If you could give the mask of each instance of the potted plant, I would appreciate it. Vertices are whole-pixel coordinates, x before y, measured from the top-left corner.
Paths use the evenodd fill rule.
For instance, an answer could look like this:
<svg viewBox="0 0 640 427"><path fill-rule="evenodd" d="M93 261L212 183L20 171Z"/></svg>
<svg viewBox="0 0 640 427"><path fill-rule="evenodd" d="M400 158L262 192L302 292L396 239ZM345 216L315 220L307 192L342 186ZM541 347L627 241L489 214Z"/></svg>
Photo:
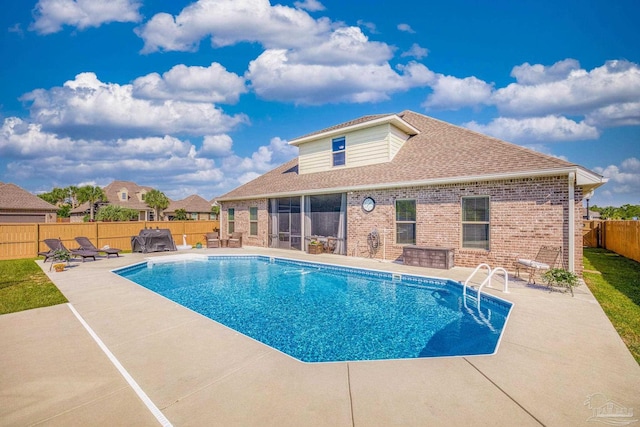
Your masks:
<svg viewBox="0 0 640 427"><path fill-rule="evenodd" d="M316 240L311 240L309 244L308 245L308 253L311 254L321 254L323 250L323 246L322 243Z"/></svg>
<svg viewBox="0 0 640 427"><path fill-rule="evenodd" d="M195 245L195 248L200 249L202 248L202 244L201 242L197 242Z"/></svg>
<svg viewBox="0 0 640 427"><path fill-rule="evenodd" d="M573 297L573 287L580 285L579 280L577 275L571 272L561 268L552 268L544 273L542 276L543 280L550 289L557 288L562 288L570 291Z"/></svg>
<svg viewBox="0 0 640 427"><path fill-rule="evenodd" d="M58 261L67 262L71 259L71 255L68 251L61 249L56 249L53 253L53 258L52 256L53 261Z"/></svg>
<svg viewBox="0 0 640 427"><path fill-rule="evenodd" d="M63 263L55 263L57 264L53 264L53 267L56 272L60 272L64 271L65 267L65 264Z"/></svg>

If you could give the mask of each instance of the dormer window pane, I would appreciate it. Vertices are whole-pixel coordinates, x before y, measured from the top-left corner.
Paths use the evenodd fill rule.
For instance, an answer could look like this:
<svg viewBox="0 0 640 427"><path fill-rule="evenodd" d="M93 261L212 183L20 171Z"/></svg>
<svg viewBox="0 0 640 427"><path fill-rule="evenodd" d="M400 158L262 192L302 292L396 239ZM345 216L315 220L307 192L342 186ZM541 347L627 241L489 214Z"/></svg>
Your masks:
<svg viewBox="0 0 640 427"><path fill-rule="evenodd" d="M345 151L346 144L345 137L339 137L341 138L336 138L332 140L333 164L333 166L340 166L345 165L346 160Z"/></svg>

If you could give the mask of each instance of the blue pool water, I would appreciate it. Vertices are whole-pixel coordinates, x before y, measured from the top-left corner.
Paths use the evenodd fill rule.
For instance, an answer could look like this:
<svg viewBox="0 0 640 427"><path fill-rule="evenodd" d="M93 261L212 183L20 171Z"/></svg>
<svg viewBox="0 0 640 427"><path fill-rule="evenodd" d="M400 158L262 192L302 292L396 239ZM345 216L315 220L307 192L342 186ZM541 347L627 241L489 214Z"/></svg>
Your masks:
<svg viewBox="0 0 640 427"><path fill-rule="evenodd" d="M244 257L220 256L198 261L181 261L152 264L140 264L115 271L120 275L203 315L305 362L347 361L492 354L496 349L511 306L509 302L482 294L479 312L476 299L462 297L462 286L454 281L388 273L257 256Z"/></svg>

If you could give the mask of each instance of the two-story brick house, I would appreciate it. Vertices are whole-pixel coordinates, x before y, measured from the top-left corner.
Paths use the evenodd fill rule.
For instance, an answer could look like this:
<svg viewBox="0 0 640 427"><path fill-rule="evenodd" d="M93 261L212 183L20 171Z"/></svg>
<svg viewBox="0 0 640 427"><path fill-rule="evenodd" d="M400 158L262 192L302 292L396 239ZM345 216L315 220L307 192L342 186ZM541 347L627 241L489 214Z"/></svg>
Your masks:
<svg viewBox="0 0 640 427"><path fill-rule="evenodd" d="M221 230L223 235L235 230L244 232L244 244L304 250L314 236L331 236L336 242L334 253L361 257L372 229L377 230L380 244L373 256L389 260L400 259L404 245L417 245L453 248L457 266L475 266L483 262L496 266L511 267L516 256L533 257L541 245L562 246L562 264L568 269L582 273L581 214L582 196L607 181L601 176L578 165L410 111L397 114L367 116L300 137L288 143L299 148L298 157L218 198L221 208Z"/></svg>

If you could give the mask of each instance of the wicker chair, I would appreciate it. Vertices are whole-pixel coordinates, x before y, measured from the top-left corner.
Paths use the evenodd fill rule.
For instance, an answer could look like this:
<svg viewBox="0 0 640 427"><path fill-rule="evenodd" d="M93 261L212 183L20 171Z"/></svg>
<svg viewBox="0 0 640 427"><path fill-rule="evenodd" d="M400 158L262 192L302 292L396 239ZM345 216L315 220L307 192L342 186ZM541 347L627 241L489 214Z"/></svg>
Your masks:
<svg viewBox="0 0 640 427"><path fill-rule="evenodd" d="M211 233L206 233L204 237L206 242L206 247L209 248L217 248L221 247L221 242L219 238L219 233L217 232L209 232Z"/></svg>
<svg viewBox="0 0 640 427"><path fill-rule="evenodd" d="M232 233L228 241L228 247L231 248L241 248L242 246L242 233L240 232L235 232L233 233Z"/></svg>

